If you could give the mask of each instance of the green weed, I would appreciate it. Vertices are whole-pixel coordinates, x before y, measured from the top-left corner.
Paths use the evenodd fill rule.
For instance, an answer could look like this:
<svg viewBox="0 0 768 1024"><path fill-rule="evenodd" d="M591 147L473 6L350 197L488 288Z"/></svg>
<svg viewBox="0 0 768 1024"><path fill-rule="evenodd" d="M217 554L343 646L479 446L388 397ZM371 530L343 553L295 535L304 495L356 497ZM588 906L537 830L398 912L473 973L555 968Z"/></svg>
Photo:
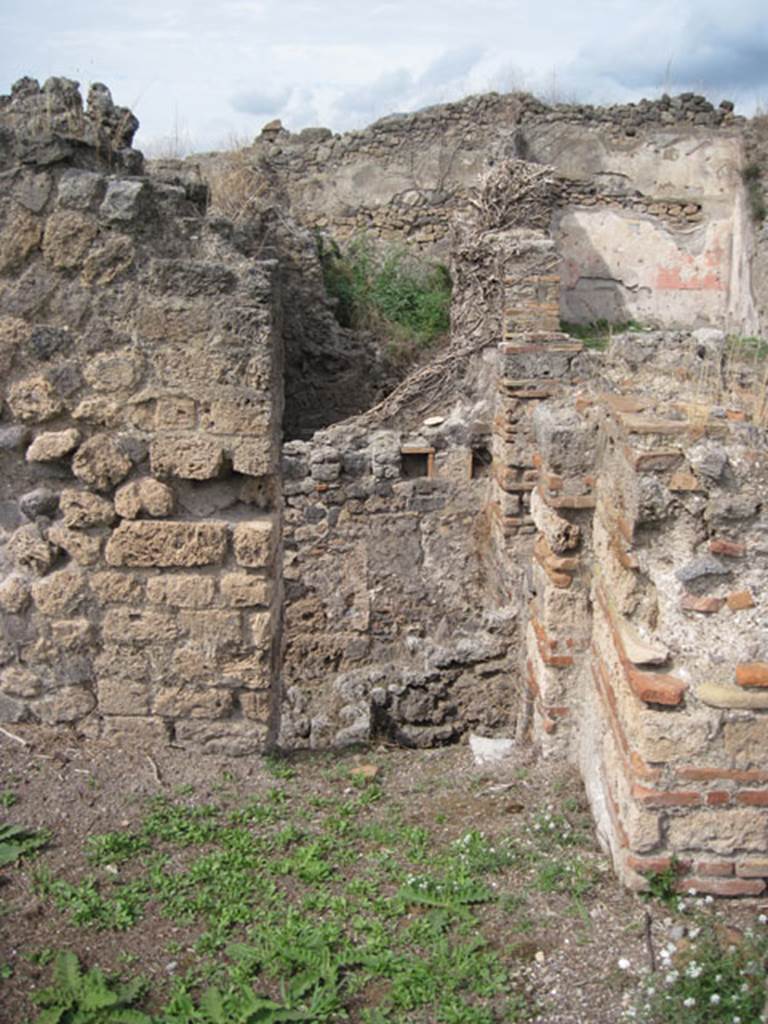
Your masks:
<svg viewBox="0 0 768 1024"><path fill-rule="evenodd" d="M6 866L27 855L39 850L49 842L51 833L47 830L30 830L21 826L6 824L0 826L0 867Z"/></svg>
<svg viewBox="0 0 768 1024"><path fill-rule="evenodd" d="M644 986L635 1018L650 1024L754 1024L762 1020L766 1004L765 978L768 965L768 933L764 921L758 923L757 930L749 930L738 940L712 916L695 914L695 925L688 930L689 942L683 951L679 952L667 945L661 952L661 968Z"/></svg>
<svg viewBox="0 0 768 1024"><path fill-rule="evenodd" d="M357 237L342 251L336 243L318 235L317 246L327 292L335 301L335 314L343 327L374 329L400 344L409 343L417 347L427 345L448 331L451 290L451 279L444 265L426 262L410 253L403 247L376 247L367 237Z"/></svg>

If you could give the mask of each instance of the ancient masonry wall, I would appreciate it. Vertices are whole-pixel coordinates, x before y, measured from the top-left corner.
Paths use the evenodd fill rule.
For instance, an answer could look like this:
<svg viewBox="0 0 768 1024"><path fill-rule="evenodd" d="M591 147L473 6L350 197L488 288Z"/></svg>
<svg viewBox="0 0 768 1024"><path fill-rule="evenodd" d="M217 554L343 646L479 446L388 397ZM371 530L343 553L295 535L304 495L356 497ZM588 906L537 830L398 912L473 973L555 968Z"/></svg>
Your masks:
<svg viewBox="0 0 768 1024"><path fill-rule="evenodd" d="M562 181L562 197L551 224L561 261L562 319L575 322L608 321L674 326L726 325L742 334L757 333L765 301L761 260L755 263L759 295L754 295L751 255L753 230L742 181L745 119L735 116L727 103L717 108L693 94L609 108L542 104L529 96L488 94L406 115L386 117L364 130L337 135L316 127L293 135L275 123L267 125L247 155L263 181L302 224L344 240L362 232L388 241L402 241L436 255L448 253L456 220L471 212L481 178L505 160L518 158L554 167ZM215 156L189 162L205 177L218 160ZM633 258L641 247L643 260Z"/></svg>
<svg viewBox="0 0 768 1024"><path fill-rule="evenodd" d="M207 220L184 189L155 184L140 175L140 156L129 149L130 139L104 135L103 125L119 121L102 86L85 112L74 83L51 79L43 89L26 79L0 105L3 163L0 220L0 716L5 723L75 724L84 734L193 743L197 748L238 753L262 750L268 741L278 654L281 593L279 577L280 496L278 466L282 374L271 265L255 262L246 234Z"/></svg>
<svg viewBox="0 0 768 1024"><path fill-rule="evenodd" d="M546 755L571 757L580 765L599 830L625 883L643 887L645 874L679 864L681 888L724 896L761 895L768 882L768 772L764 763L768 729L768 654L764 598L768 560L768 519L763 508L768 469L765 428L755 423L744 406L714 407L626 389L633 344L642 349L643 338L627 338L628 362L617 352L614 381L625 380L624 390L562 389L572 354L556 333L549 340L524 334L500 346L504 375L499 393L500 420L506 424L506 445L497 447L502 482L509 480L505 462L516 461L514 486L530 491L530 519L512 523L506 532L536 524L525 657L533 736ZM681 393L703 350L725 345L722 333L698 331L674 355L676 375L667 394ZM517 475L531 464L539 469L534 486ZM521 430L521 401L535 405ZM510 457L521 437L532 447ZM665 357L658 351L656 373L663 375Z"/></svg>

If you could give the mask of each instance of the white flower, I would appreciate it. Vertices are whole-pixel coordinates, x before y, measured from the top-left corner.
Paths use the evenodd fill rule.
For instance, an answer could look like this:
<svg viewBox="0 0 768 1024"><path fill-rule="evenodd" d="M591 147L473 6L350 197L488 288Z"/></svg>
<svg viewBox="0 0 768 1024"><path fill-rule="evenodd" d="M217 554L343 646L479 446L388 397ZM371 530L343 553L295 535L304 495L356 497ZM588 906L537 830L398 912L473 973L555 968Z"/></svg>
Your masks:
<svg viewBox="0 0 768 1024"><path fill-rule="evenodd" d="M686 1008L690 1008L694 1006L696 1002L695 998L691 997L687 997L683 1002L683 1004Z"/></svg>
<svg viewBox="0 0 768 1024"><path fill-rule="evenodd" d="M705 897L704 902L707 904L712 904L714 901L714 897L710 894L709 894Z"/></svg>
<svg viewBox="0 0 768 1024"><path fill-rule="evenodd" d="M710 1002L712 1005L716 1005L720 1003L721 999L720 995L714 992L710 997Z"/></svg>
<svg viewBox="0 0 768 1024"><path fill-rule="evenodd" d="M627 971L630 967L630 961L626 958L621 958L617 961L619 970Z"/></svg>
<svg viewBox="0 0 768 1024"><path fill-rule="evenodd" d="M768 923L768 917L766 914L762 913L758 916L758 922L762 924L766 924L767 921Z"/></svg>
<svg viewBox="0 0 768 1024"><path fill-rule="evenodd" d="M690 888L688 891L688 895L694 898L697 894L697 890L694 888Z"/></svg>

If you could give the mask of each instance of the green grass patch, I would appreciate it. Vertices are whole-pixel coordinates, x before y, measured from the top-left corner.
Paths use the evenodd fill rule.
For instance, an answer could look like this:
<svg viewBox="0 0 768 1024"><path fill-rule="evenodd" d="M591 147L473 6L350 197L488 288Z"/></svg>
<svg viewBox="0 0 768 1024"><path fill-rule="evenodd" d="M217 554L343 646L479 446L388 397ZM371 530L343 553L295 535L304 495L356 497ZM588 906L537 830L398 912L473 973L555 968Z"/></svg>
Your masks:
<svg viewBox="0 0 768 1024"><path fill-rule="evenodd" d="M613 335L628 332L644 332L650 329L634 320L618 322L612 322L605 319L599 319L585 324L561 321L561 330L571 336L583 342L586 348L600 351L607 350Z"/></svg>
<svg viewBox="0 0 768 1024"><path fill-rule="evenodd" d="M280 783L245 797L223 792L218 803L195 802L188 794L150 800L131 829L94 835L84 841L79 865L57 878L43 865L36 873L36 888L51 914L60 914L84 932L85 946L97 946L93 933L138 933L153 922L170 922L178 934L158 956L171 955L180 962L175 979L144 984L127 976L137 971L135 958L116 960L117 974L80 962L69 952L54 961L51 984L35 998L40 1012L34 1024L244 1024L284 1021L333 1022L352 1018L368 1024L510 1024L529 1019L536 1009L520 974L520 957L508 935L535 932L536 924L525 911L532 895L542 892L581 902L591 897L599 877L579 808L562 802L522 819L516 835L506 828L494 835L472 828L456 837L409 818L409 807L390 798L380 782L354 789L343 772L333 795L306 793L297 775L278 762L269 769Z"/></svg>
<svg viewBox="0 0 768 1024"><path fill-rule="evenodd" d="M426 347L448 331L450 323L451 278L445 265L424 260L401 246L375 246L368 237L361 236L353 240L343 249L330 239L317 235L317 246L327 293L335 302L335 314L341 326L357 329L370 329L383 336L396 349Z"/></svg>

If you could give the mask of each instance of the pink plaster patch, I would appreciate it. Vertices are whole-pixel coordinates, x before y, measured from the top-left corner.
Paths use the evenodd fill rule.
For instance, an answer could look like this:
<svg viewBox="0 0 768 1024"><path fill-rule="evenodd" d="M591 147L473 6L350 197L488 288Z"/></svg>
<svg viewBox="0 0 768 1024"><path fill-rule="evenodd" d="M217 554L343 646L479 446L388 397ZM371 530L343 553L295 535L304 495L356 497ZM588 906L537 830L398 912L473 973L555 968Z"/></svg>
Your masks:
<svg viewBox="0 0 768 1024"><path fill-rule="evenodd" d="M660 290L692 290L715 291L724 289L721 280L716 270L701 274L687 273L683 278L683 273L679 267L661 267L658 272L656 286Z"/></svg>

